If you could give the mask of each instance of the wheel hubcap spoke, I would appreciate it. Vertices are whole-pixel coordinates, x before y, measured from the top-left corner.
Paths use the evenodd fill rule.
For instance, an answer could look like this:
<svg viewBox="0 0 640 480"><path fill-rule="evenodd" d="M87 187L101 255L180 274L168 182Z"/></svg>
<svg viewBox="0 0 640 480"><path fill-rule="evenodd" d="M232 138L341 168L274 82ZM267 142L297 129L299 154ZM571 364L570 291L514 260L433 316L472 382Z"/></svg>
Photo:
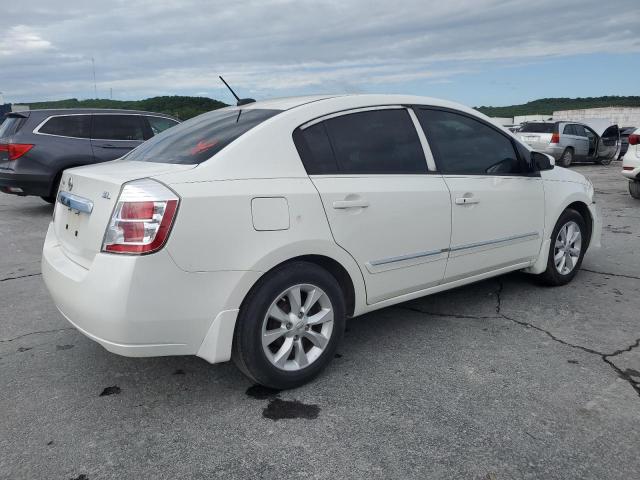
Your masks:
<svg viewBox="0 0 640 480"><path fill-rule="evenodd" d="M556 269L560 274L565 275L569 274L576 266L579 260L581 253L581 230L577 223L570 221L559 230L554 246L554 261Z"/></svg>
<svg viewBox="0 0 640 480"><path fill-rule="evenodd" d="M334 321L333 307L327 294L320 288L311 284L299 284L289 288L274 299L265 316L262 325L262 346L267 359L277 368L288 371L296 371L307 367L319 358L327 347L332 337Z"/></svg>

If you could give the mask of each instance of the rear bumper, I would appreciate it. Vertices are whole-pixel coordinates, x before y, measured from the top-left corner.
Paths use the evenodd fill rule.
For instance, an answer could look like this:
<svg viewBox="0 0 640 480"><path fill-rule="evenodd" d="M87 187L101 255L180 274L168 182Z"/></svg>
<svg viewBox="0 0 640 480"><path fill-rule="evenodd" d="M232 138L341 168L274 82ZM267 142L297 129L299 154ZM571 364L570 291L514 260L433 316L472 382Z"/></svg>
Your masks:
<svg viewBox="0 0 640 480"><path fill-rule="evenodd" d="M31 174L22 174L2 169L0 172L0 191L6 193L22 195L48 196L50 193L51 178L47 175Z"/></svg>
<svg viewBox="0 0 640 480"><path fill-rule="evenodd" d="M244 294L244 286L250 284L256 273L235 271L190 273L179 269L165 250L144 256L97 254L87 269L69 259L56 239L54 229L50 224L43 251L42 264L43 279L58 309L67 320L82 333L100 344L108 351L125 356L138 357L197 354L212 362L229 360L236 313ZM206 340L207 349L201 349ZM217 321L225 323L218 326Z"/></svg>

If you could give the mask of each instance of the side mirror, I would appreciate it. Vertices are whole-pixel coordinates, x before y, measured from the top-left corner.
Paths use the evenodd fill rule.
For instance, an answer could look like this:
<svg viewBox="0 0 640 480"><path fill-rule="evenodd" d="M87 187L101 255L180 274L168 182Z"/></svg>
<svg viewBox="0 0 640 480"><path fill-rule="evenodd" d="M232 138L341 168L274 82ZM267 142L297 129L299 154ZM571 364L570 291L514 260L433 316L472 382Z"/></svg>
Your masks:
<svg viewBox="0 0 640 480"><path fill-rule="evenodd" d="M550 156L550 155L539 152L533 151L535 152L531 152L531 159L532 163L537 171L552 170L555 165L555 161L554 157Z"/></svg>

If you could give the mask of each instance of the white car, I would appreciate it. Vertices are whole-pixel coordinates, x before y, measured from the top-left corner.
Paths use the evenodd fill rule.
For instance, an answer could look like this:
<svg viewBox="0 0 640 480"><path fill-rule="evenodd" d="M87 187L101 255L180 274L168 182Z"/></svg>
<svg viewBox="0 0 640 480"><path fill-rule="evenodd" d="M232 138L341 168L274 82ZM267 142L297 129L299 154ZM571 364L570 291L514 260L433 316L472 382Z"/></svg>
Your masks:
<svg viewBox="0 0 640 480"><path fill-rule="evenodd" d="M44 246L42 265L44 280L58 308L73 326L112 352L128 356L196 355L212 363L233 360L255 382L275 388L290 388L308 381L330 363L343 334L346 318L519 269L538 275L550 285L564 285L574 277L589 246L599 245L600 229L592 184L580 174L554 165L551 157L532 151L509 132L474 110L450 102L416 96L350 95L279 99L213 111L180 124L145 143L118 161L65 171Z"/></svg>
<svg viewBox="0 0 640 480"><path fill-rule="evenodd" d="M629 146L622 163L622 175L629 179L629 191L632 197L636 199L640 199L640 129L636 129L633 134L629 135Z"/></svg>

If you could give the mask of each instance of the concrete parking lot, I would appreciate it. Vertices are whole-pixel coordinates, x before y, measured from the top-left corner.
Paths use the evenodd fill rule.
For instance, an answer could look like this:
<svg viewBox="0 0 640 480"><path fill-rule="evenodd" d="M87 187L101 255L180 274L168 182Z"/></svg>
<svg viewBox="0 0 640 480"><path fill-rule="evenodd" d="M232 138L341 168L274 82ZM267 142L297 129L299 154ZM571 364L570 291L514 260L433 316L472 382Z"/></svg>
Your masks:
<svg viewBox="0 0 640 480"><path fill-rule="evenodd" d="M253 387L231 364L211 365L195 357L130 359L111 354L70 327L58 313L43 286L39 262L42 244L52 208L37 198L17 198L0 193L0 479L196 478L456 478L493 480L523 478L560 479L627 479L640 477L640 204L628 195L618 161L608 167L589 165L573 167L593 180L604 217L603 249L590 251L574 283L555 289L538 286L527 274L513 274L392 307L349 321L345 340L334 362L317 381L296 390L277 393Z"/></svg>

